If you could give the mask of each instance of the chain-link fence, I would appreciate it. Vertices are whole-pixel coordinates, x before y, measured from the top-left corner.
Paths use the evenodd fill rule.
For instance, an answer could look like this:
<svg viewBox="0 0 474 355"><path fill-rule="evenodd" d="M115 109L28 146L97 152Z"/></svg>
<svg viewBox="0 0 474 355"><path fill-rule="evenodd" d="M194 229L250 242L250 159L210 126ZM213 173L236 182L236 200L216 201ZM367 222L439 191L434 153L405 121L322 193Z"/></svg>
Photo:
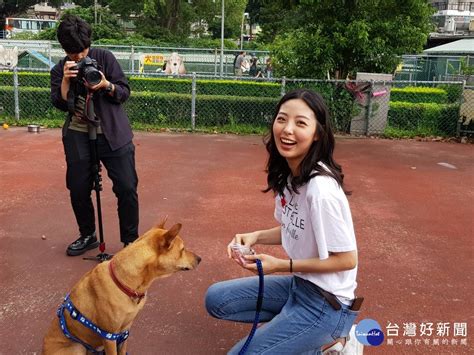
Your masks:
<svg viewBox="0 0 474 355"><path fill-rule="evenodd" d="M460 82L438 82L368 81L314 80L275 78L271 79L242 77L221 78L193 74L173 77L160 74L137 75L127 72L132 93L125 107L132 123L152 127L176 127L192 129L226 127L238 132L258 131L267 128L272 119L277 102L284 93L297 88L308 88L321 93L329 107L335 132L368 135L411 136L456 136L473 133L474 90ZM4 115L32 123L47 119L63 119L65 114L52 107L50 100L50 73L43 71L31 72L20 72L16 70L0 73L0 100Z"/></svg>
<svg viewBox="0 0 474 355"><path fill-rule="evenodd" d="M465 134L471 135L474 134L474 86L464 86L461 103L460 112L460 117L458 123L458 135Z"/></svg>

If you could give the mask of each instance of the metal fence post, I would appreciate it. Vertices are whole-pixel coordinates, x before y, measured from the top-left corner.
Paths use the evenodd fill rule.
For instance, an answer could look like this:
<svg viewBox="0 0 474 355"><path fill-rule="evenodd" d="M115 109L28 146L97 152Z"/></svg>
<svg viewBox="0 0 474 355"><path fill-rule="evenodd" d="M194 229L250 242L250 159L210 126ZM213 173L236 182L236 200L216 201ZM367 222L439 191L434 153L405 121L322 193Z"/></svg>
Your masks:
<svg viewBox="0 0 474 355"><path fill-rule="evenodd" d="M465 88L466 86L466 80L463 80L462 84L462 88L461 95L459 99L460 103L459 107L458 118L456 128L456 137L458 137L459 139L461 132L461 123L462 125L461 118L461 106L463 101Z"/></svg>
<svg viewBox="0 0 474 355"><path fill-rule="evenodd" d="M18 121L20 117L19 100L19 86L18 75L18 71L17 67L14 67L13 73L14 89L14 106L15 119Z"/></svg>
<svg viewBox="0 0 474 355"><path fill-rule="evenodd" d="M214 76L217 76L217 62L218 64L217 59L217 48L215 48L214 51Z"/></svg>
<svg viewBox="0 0 474 355"><path fill-rule="evenodd" d="M131 70L134 75L134 70L135 58L134 45L131 45L131 62L132 60L131 66Z"/></svg>
<svg viewBox="0 0 474 355"><path fill-rule="evenodd" d="M48 46L48 56L50 68L53 66L51 66L52 62L52 58L51 56L52 46L51 41L49 41Z"/></svg>
<svg viewBox="0 0 474 355"><path fill-rule="evenodd" d="M280 91L281 96L284 96L285 94L286 87L285 89L286 83L286 77L284 76L282 77L281 88L281 93Z"/></svg>
<svg viewBox="0 0 474 355"><path fill-rule="evenodd" d="M372 78L370 81L370 89L368 93L366 94L368 95L367 100L366 119L366 122L365 135L368 135L369 133L369 122L372 112L372 96L374 88L374 81Z"/></svg>
<svg viewBox="0 0 474 355"><path fill-rule="evenodd" d="M196 96L196 74L194 71L192 74L192 92L191 111L191 123L192 129L194 132L195 128L195 120L196 112L195 114Z"/></svg>

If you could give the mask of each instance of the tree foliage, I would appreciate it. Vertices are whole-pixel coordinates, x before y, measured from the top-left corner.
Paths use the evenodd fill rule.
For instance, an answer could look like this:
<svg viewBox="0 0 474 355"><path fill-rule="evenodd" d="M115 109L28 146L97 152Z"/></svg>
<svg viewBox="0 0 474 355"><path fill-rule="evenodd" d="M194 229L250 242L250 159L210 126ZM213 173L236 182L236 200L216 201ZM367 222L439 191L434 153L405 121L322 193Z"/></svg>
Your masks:
<svg viewBox="0 0 474 355"><path fill-rule="evenodd" d="M73 9L66 10L63 16L66 14L73 14L80 17L91 25L92 29L92 40L96 41L102 38L117 39L124 38L125 34L118 22L117 17L107 8L97 8L97 24L95 24L95 16L94 7L90 7L84 8L79 6ZM51 36L52 32L55 37L55 30L54 32L49 31L41 34L44 36Z"/></svg>
<svg viewBox="0 0 474 355"><path fill-rule="evenodd" d="M122 0L109 0L108 5L112 11L121 15L127 17L131 14L138 16L140 20L136 21L138 33L146 38L155 39L180 40L186 38L191 34L201 36L207 24L213 38L220 38L221 28L221 1L199 0L140 0L132 2L125 2ZM242 17L247 1L245 0L225 0L225 19L224 23L225 37L236 37L240 36L240 26Z"/></svg>
<svg viewBox="0 0 474 355"><path fill-rule="evenodd" d="M431 19L433 8L424 0L406 0L402 2L395 0L303 0L297 1L278 0L264 2L269 5L262 9L261 17L263 30L262 39L274 42L272 48L275 68L281 76L296 77L325 78L329 72L332 77L343 78L359 71L372 72L393 72L398 64L400 55L418 53L422 50L432 26ZM279 16L282 20L277 22Z"/></svg>

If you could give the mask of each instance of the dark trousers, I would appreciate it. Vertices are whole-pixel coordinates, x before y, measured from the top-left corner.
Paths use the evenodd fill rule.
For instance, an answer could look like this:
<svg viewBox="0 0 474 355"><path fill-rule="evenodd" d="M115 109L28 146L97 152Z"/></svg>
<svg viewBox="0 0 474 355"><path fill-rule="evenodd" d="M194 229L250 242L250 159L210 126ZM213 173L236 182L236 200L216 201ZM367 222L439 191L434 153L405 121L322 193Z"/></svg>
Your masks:
<svg viewBox="0 0 474 355"><path fill-rule="evenodd" d="M104 134L97 134L97 149L99 158L106 169L109 177L113 183L113 190L118 200L118 214L120 226L120 237L122 242L133 242L138 236L139 209L137 189L138 179L135 167L135 147L132 142L112 152ZM91 154L88 134L68 129L66 134L63 138L63 142L67 165L66 184L70 192L70 196L73 209L79 229L80 234L84 236L89 235L95 231L95 215L91 195L93 184L93 178L91 170Z"/></svg>

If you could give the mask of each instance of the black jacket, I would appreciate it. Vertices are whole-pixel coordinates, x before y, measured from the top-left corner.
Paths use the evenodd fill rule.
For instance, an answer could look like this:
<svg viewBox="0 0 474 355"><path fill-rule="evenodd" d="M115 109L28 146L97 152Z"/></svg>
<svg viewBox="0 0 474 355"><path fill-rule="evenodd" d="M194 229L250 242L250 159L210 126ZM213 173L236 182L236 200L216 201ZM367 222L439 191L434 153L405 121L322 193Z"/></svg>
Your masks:
<svg viewBox="0 0 474 355"><path fill-rule="evenodd" d="M97 91L93 97L95 114L100 118L102 130L112 150L118 149L130 142L134 138L127 115L122 105L130 97L130 88L127 80L116 58L110 51L96 48L90 48L88 55L91 58L96 60L100 70L103 72L107 80L114 84L115 88L113 97L103 92ZM51 99L54 106L63 111L68 111L67 101L63 100L61 94L61 84L63 76L63 66L68 57L65 57L51 69Z"/></svg>

